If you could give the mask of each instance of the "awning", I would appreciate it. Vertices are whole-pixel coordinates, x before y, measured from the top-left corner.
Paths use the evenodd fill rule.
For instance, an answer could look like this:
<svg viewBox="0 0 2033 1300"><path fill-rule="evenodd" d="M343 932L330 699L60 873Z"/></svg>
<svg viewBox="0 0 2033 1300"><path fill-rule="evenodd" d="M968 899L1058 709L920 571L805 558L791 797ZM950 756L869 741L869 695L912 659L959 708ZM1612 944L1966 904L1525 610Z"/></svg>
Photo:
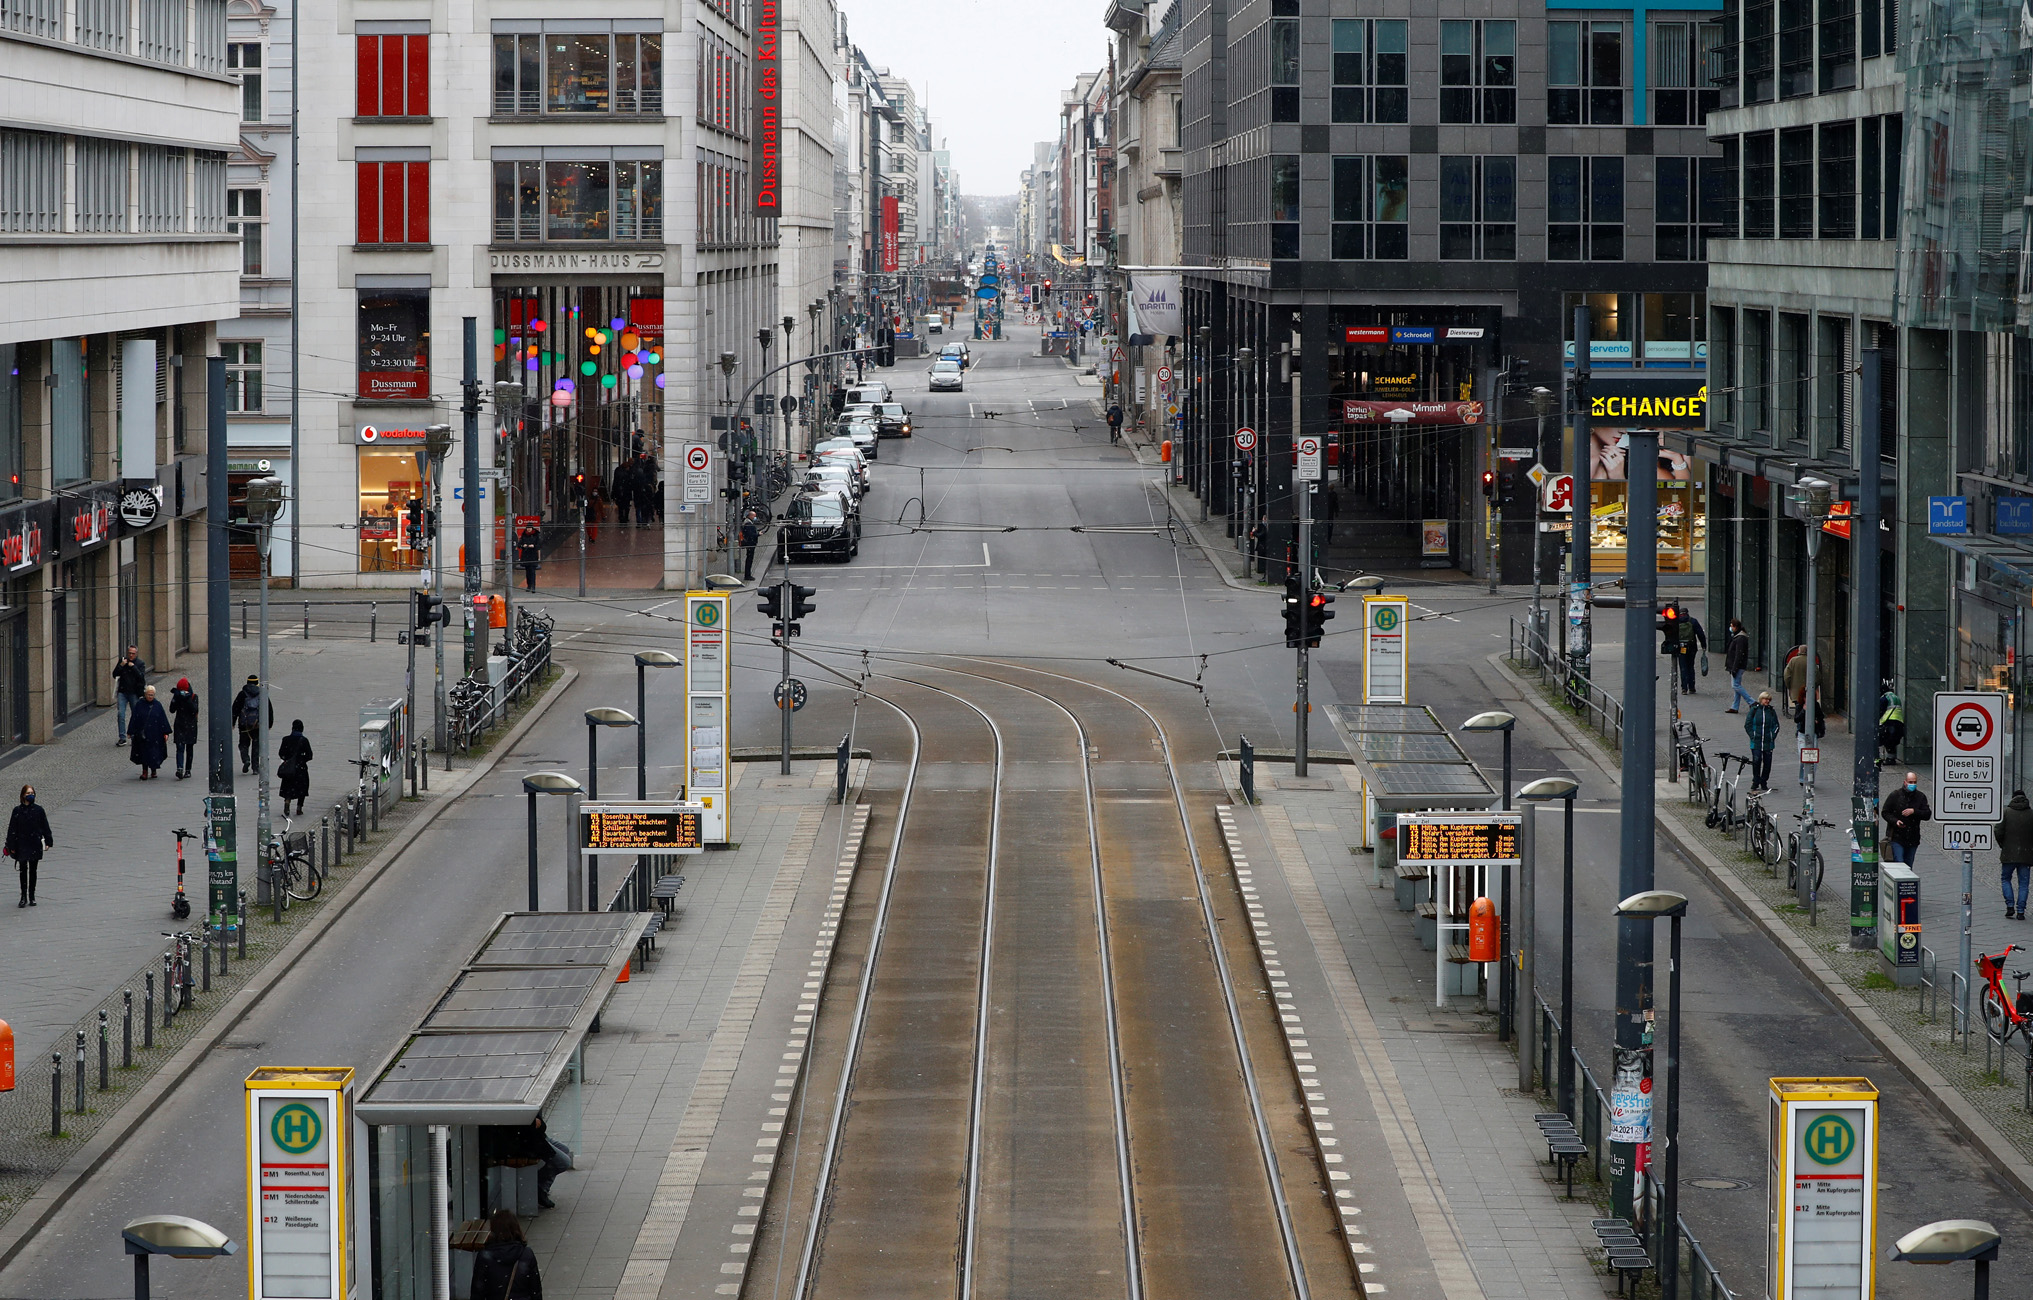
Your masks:
<svg viewBox="0 0 2033 1300"><path fill-rule="evenodd" d="M534 1120L578 1050L628 961L648 922L649 913L591 912L507 913L402 1045L374 1073L355 1110L367 1124L521 1125Z"/></svg>
<svg viewBox="0 0 2033 1300"><path fill-rule="evenodd" d="M1969 534L1929 535L1930 541L1990 566L1994 578L2002 584L2033 592L2033 546L1996 537Z"/></svg>
<svg viewBox="0 0 2033 1300"><path fill-rule="evenodd" d="M1430 710L1423 706L1327 706L1326 711L1348 735L1354 762L1371 797L1385 811L1410 811L1434 808L1486 808L1498 802L1497 792Z"/></svg>
<svg viewBox="0 0 2033 1300"><path fill-rule="evenodd" d="M1850 465L1817 462L1774 450L1769 446L1695 429L1689 430L1661 429L1659 433L1662 449L1677 452L1719 467L1786 485L1796 484L1803 478L1816 478L1836 483L1855 479L1857 471Z"/></svg>

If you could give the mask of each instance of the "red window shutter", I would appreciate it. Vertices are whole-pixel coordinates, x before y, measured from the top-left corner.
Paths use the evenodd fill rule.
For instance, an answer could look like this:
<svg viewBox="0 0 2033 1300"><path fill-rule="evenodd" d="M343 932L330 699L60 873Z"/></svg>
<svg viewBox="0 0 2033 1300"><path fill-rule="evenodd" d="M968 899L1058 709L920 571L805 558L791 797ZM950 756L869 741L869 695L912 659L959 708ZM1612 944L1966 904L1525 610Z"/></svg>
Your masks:
<svg viewBox="0 0 2033 1300"><path fill-rule="evenodd" d="M358 216L356 238L359 244L381 243L381 209L380 164L360 162L357 166L357 196Z"/></svg>
<svg viewBox="0 0 2033 1300"><path fill-rule="evenodd" d="M428 46L429 37L425 35L413 35L402 38L406 45L405 61L408 93L405 113L410 116L429 117Z"/></svg>
<svg viewBox="0 0 2033 1300"><path fill-rule="evenodd" d="M379 38L374 36L360 36L356 38L357 58L356 114L362 117L378 116L380 101L380 53Z"/></svg>
<svg viewBox="0 0 2033 1300"><path fill-rule="evenodd" d="M377 38L381 42L383 62L382 93L382 114L386 116L402 116L406 114L405 100L407 84L403 66L405 44L402 36L385 35Z"/></svg>
<svg viewBox="0 0 2033 1300"><path fill-rule="evenodd" d="M402 164L378 164L381 173L382 205L381 231L384 243L404 243L405 207Z"/></svg>
<svg viewBox="0 0 2033 1300"><path fill-rule="evenodd" d="M425 244L430 243L429 222L430 192L429 182L430 165L427 161L403 164L407 173L408 218L406 243Z"/></svg>

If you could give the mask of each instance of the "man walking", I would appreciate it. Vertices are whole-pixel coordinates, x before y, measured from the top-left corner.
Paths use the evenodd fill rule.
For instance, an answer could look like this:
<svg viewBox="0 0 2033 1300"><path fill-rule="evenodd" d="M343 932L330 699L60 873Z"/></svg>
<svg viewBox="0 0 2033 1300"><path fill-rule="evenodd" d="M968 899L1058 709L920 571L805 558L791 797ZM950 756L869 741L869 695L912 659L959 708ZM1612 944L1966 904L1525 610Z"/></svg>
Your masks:
<svg viewBox="0 0 2033 1300"><path fill-rule="evenodd" d="M1750 642L1741 620L1732 617L1728 625L1728 637L1724 651L1725 669L1732 679L1733 693L1731 705L1726 713L1739 713L1738 703L1754 704L1753 697L1744 689L1743 676L1748 667L1750 656Z"/></svg>
<svg viewBox="0 0 2033 1300"><path fill-rule="evenodd" d="M1752 791L1768 789L1775 748L1781 729L1781 724L1770 690L1761 691L1744 722L1751 754Z"/></svg>
<svg viewBox="0 0 2033 1300"><path fill-rule="evenodd" d="M138 657L138 647L130 645L121 659L113 666L112 673L116 688L116 719L119 735L115 745L126 746L130 717L133 711L138 706L146 687L146 664Z"/></svg>
<svg viewBox="0 0 2033 1300"><path fill-rule="evenodd" d="M2004 897L2006 917L2024 921L2029 889L2029 873L2033 873L2033 809L2024 790L2014 792L2002 816L1998 831L1998 841L2001 859L2001 886Z"/></svg>
<svg viewBox="0 0 2033 1300"><path fill-rule="evenodd" d="M1924 793L1918 791L1917 774L1909 771L1905 776L1903 785L1883 802L1880 812L1887 824L1887 838L1891 846L1893 860L1911 866L1915 860L1920 840L1920 823L1932 818L1931 806Z"/></svg>
<svg viewBox="0 0 2033 1300"><path fill-rule="evenodd" d="M758 513L752 508L745 512L739 529L739 541L744 550L745 557L743 581L753 581L753 564L761 529Z"/></svg>
<svg viewBox="0 0 2033 1300"><path fill-rule="evenodd" d="M1119 403L1111 403L1106 412L1106 418L1110 433L1110 440L1112 444L1120 442L1122 425L1124 417L1123 410Z"/></svg>
<svg viewBox="0 0 2033 1300"><path fill-rule="evenodd" d="M260 712L263 693L258 675L250 674L233 703L233 715L237 730L242 774L254 772L256 762L262 758L259 745ZM268 721L272 728L274 721L273 706L271 702L268 706Z"/></svg>
<svg viewBox="0 0 2033 1300"><path fill-rule="evenodd" d="M540 531L534 526L526 526L516 534L516 561L525 571L526 591L534 593L537 588L537 575L541 560L542 545Z"/></svg>
<svg viewBox="0 0 2033 1300"><path fill-rule="evenodd" d="M1705 651L1707 647L1706 631L1691 612L1674 600L1668 607L1678 615L1669 621L1667 653L1671 654L1678 665L1682 694L1696 694L1695 673L1695 658L1698 651Z"/></svg>

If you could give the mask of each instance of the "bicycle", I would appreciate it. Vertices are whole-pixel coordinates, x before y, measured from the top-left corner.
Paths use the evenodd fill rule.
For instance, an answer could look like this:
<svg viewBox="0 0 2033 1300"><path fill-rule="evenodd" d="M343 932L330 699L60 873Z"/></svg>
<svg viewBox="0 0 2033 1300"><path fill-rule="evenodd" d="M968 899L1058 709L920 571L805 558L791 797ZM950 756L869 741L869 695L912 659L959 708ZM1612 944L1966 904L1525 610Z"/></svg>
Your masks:
<svg viewBox="0 0 2033 1300"><path fill-rule="evenodd" d="M321 893L324 881L323 873L317 866L307 845L290 846L291 820L285 816L280 833L273 834L264 848L271 888L281 890L286 900L311 901Z"/></svg>
<svg viewBox="0 0 2033 1300"><path fill-rule="evenodd" d="M1720 777L1712 783L1712 791L1705 823L1709 827L1733 836L1737 824L1736 805L1737 792L1751 762L1748 756L1718 752L1717 762L1721 772ZM1731 761L1739 765L1736 773L1733 777L1729 771Z"/></svg>
<svg viewBox="0 0 2033 1300"><path fill-rule="evenodd" d="M1800 830L1786 833L1787 888L1797 889L1800 857ZM1818 840L1813 847L1813 889L1819 892L1825 877L1825 861ZM1813 826L1832 829L1838 824L1831 821L1814 819ZM1803 813L1792 815L1805 826L1807 816Z"/></svg>
<svg viewBox="0 0 2033 1300"><path fill-rule="evenodd" d="M1690 802L1699 803L1706 802L1709 783L1709 772L1704 746L1694 724L1690 722L1675 722L1673 726L1676 775L1686 774L1688 787L1687 796Z"/></svg>
<svg viewBox="0 0 2033 1300"><path fill-rule="evenodd" d="M2015 997L2007 998L2003 986L2003 979L2007 973L2003 964L2012 952L2022 950L2020 945L2012 944L1996 955L1978 954L1977 965L1982 982L1981 1012L1985 1030L2002 1048L2015 1033L2025 1040L2029 1054L2029 1068L2033 1068L2033 995L2022 990L2024 981L2033 976L2033 972L2023 971L2009 972L2017 990Z"/></svg>
<svg viewBox="0 0 2033 1300"><path fill-rule="evenodd" d="M1770 868L1776 867L1783 855L1784 841L1775 815L1763 805L1768 791L1754 788L1746 795L1743 822L1746 850Z"/></svg>
<svg viewBox="0 0 2033 1300"><path fill-rule="evenodd" d="M162 936L171 938L173 942L171 968L167 975L168 985L164 992L166 999L171 1000L166 1009L176 1012L188 1010L194 997L193 965L191 956L193 945L210 942L211 937L208 931L181 930L160 932Z"/></svg>

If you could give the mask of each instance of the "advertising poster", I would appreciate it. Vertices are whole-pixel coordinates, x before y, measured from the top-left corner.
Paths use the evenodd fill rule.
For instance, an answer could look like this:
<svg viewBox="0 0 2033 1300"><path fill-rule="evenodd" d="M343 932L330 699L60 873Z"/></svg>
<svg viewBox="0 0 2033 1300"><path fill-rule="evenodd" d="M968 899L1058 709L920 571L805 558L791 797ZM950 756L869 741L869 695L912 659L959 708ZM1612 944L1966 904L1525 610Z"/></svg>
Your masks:
<svg viewBox="0 0 2033 1300"><path fill-rule="evenodd" d="M428 400L430 394L429 289L364 290L359 294L358 345L358 397L388 400Z"/></svg>

